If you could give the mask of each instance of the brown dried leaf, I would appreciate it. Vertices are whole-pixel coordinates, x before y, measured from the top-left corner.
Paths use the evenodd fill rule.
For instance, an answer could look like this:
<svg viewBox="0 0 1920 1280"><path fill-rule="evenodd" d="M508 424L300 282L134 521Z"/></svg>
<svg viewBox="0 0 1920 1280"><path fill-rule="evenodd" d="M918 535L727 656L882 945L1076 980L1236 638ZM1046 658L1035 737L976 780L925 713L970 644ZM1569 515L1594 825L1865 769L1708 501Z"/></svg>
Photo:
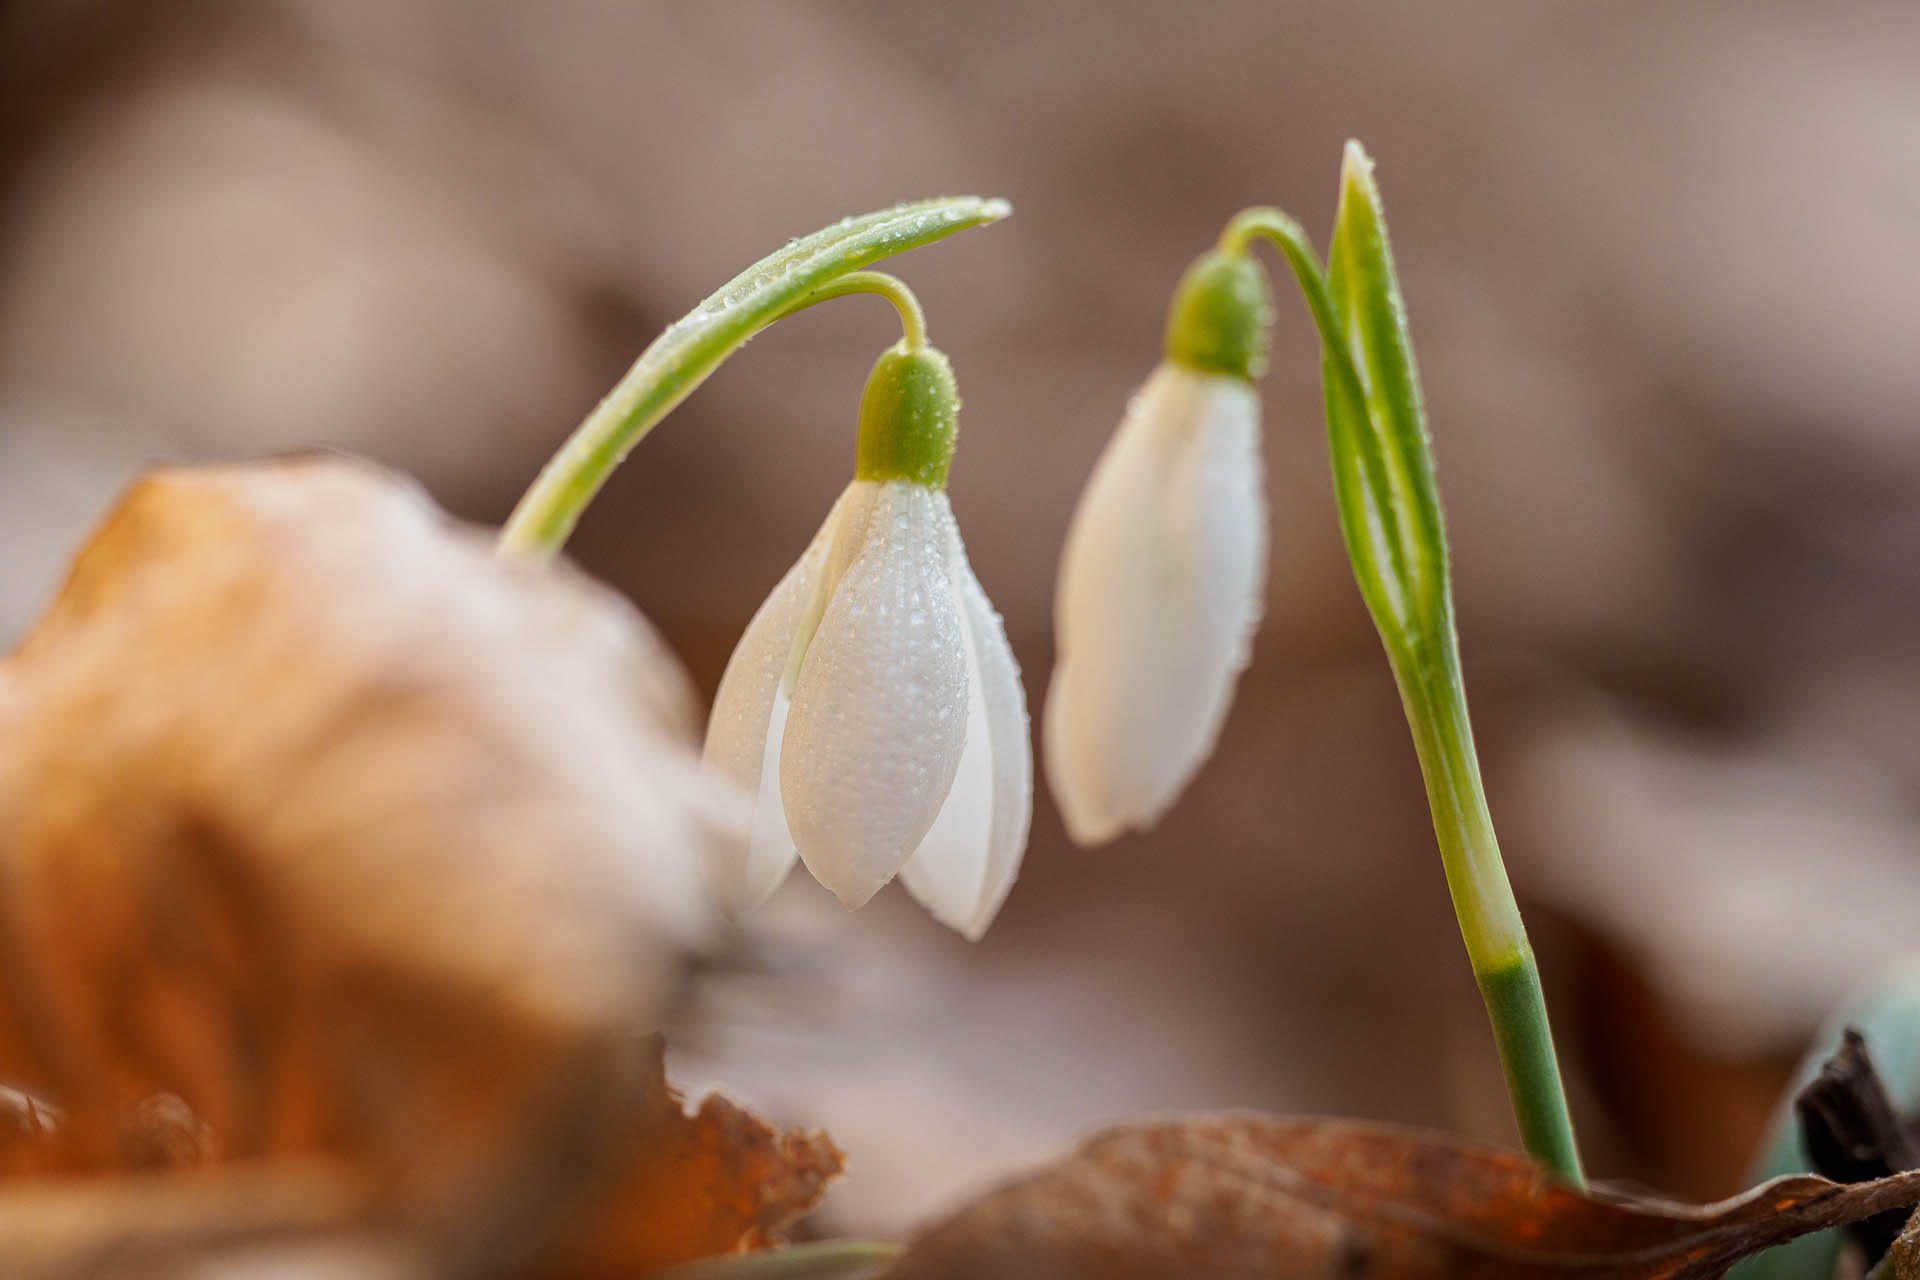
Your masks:
<svg viewBox="0 0 1920 1280"><path fill-rule="evenodd" d="M1920 1173L1846 1186L1811 1177L1783 1178L1732 1200L1705 1207L1580 1193L1518 1154L1471 1146L1444 1136L1352 1121L1225 1116L1121 1127L1096 1135L1062 1162L1002 1186L915 1238L884 1279L1107 1280L1348 1277L1375 1280L1511 1280L1603 1275L1612 1280L1694 1280L1718 1275L1736 1259L1796 1236L1920 1200Z"/></svg>
<svg viewBox="0 0 1920 1280"><path fill-rule="evenodd" d="M222 1166L175 1176L16 1180L0 1193L0 1252L9 1280L105 1280L200 1275L199 1267L218 1260L220 1276L244 1274L257 1256L263 1277L294 1255L338 1266L343 1277L528 1275L627 1279L656 1268L775 1243L780 1230L815 1206L844 1157L821 1132L780 1132L720 1095L709 1096L692 1115L663 1077L660 1040L654 1036L628 1052L607 1055L610 1081L578 1080L591 1104L567 1109L537 1142L514 1152L515 1174L488 1200L451 1204L444 1222L421 1224L401 1189L370 1176L365 1168L290 1160ZM591 1178L568 1177L582 1169L601 1171ZM606 1082L626 1096L608 1097ZM503 1216L515 1230L495 1229Z"/></svg>
<svg viewBox="0 0 1920 1280"><path fill-rule="evenodd" d="M137 1175L93 1180L49 1179L12 1184L0 1196L0 1250L9 1280L165 1280L198 1273L195 1263L214 1257L226 1258L278 1242L283 1247L351 1236L357 1243L376 1214L368 1182L351 1170L302 1162L260 1167L234 1166L187 1176Z"/></svg>
<svg viewBox="0 0 1920 1280"><path fill-rule="evenodd" d="M1920 1280L1920 1210L1916 1210L1893 1243L1888 1253L1894 1280Z"/></svg>
<svg viewBox="0 0 1920 1280"><path fill-rule="evenodd" d="M158 471L136 483L77 559L62 595L18 652L0 665L0 1078L57 1108L60 1124L44 1125L36 1102L0 1109L0 1168L17 1175L335 1161L381 1187L380 1208L464 1275L506 1274L537 1257L569 1259L579 1274L608 1274L757 1243L813 1202L839 1158L823 1137L784 1137L717 1099L688 1119L659 1073L659 1046L635 1038L661 1025L709 917L696 869L702 847L746 817L745 800L699 770L691 699L678 667L629 605L569 570L497 561L486 538L452 525L411 484L350 459L309 456L253 465ZM102 1206L144 1187L167 1199L191 1183L162 1178L98 1184Z"/></svg>
<svg viewBox="0 0 1920 1280"><path fill-rule="evenodd" d="M776 1243L781 1231L817 1204L829 1182L842 1171L844 1156L821 1131L780 1132L722 1095L708 1095L692 1115L685 1113L680 1096L667 1082L656 1055L643 1104L625 1139L631 1154L595 1230L583 1241L581 1256L592 1261L593 1274L628 1276L681 1261Z"/></svg>
<svg viewBox="0 0 1920 1280"><path fill-rule="evenodd" d="M88 1159L103 1168L121 1161L121 1129L150 1094L174 1093L209 1124L224 1156L352 1150L398 1160L469 1131L484 1143L493 1118L608 1028L649 1029L662 1019L683 951L707 918L694 863L723 808L692 753L690 701L680 671L630 607L576 575L496 562L483 538L450 525L410 483L342 458L306 457L256 465L159 471L136 483L76 560L63 593L0 675L0 1075L61 1107Z"/></svg>

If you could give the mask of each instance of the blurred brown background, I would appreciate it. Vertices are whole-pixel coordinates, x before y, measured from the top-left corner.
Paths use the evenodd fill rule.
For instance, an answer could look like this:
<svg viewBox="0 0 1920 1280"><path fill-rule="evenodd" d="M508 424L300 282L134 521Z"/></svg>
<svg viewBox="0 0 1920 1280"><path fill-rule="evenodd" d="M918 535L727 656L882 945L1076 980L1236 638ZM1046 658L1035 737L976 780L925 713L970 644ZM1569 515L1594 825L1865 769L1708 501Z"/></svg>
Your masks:
<svg viewBox="0 0 1920 1280"><path fill-rule="evenodd" d="M659 327L784 238L901 198L966 191L1012 198L1016 218L903 260L968 402L952 493L979 575L1007 617L1036 712L1050 665L1051 574L1074 496L1132 389L1153 364L1171 282L1241 204L1280 203L1324 234L1342 140L1358 135L1378 158L1425 378L1454 542L1463 640L1496 815L1534 929L1594 1171L1701 1197L1731 1191L1786 1066L1836 999L1906 953L1920 889L1920 100L1920 10L1909 4L1575 3L598 4L367 0L219 4L14 0L0 14L0 630L15 635L45 601L75 540L140 463L331 442L413 471L456 513L496 523L548 453ZM1275 542L1267 621L1218 756L1160 830L1095 853L1069 848L1043 795L1024 877L988 940L969 948L892 892L853 918L801 875L752 926L753 967L714 982L676 1068L789 1120L827 1124L855 1159L823 1226L886 1232L1098 1122L1144 1111L1235 1106L1379 1116L1512 1140L1493 1053L1452 921L1396 696L1341 554L1326 475L1313 336L1285 291L1266 396ZM896 324L880 303L840 302L759 338L644 445L584 522L573 553L640 603L711 692L735 636L848 478L860 379Z"/></svg>

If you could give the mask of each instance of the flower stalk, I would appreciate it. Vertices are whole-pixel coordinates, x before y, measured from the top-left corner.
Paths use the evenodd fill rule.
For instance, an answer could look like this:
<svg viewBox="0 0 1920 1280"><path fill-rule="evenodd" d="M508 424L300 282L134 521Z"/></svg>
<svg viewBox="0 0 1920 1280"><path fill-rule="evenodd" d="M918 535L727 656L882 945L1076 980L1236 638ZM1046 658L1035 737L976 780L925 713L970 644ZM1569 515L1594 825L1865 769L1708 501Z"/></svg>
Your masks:
<svg viewBox="0 0 1920 1280"><path fill-rule="evenodd" d="M743 273L656 339L549 463L501 531L499 553L543 560L556 555L584 509L629 450L725 359L764 327L810 306L854 293L877 293L896 307L904 336L876 361L860 406L855 475L811 545L756 613L720 680L703 755L708 765L756 798L751 830L702 864L710 892L731 916L749 911L777 888L797 859L853 910L896 876L940 919L973 940L984 934L1018 873L1031 817L1032 765L1024 692L1004 626L972 572L944 487L956 443L959 402L950 361L928 343L924 310L904 282L862 266L1009 213L1005 201L968 198L927 201L850 219L791 244Z"/></svg>
<svg viewBox="0 0 1920 1280"><path fill-rule="evenodd" d="M875 261L935 241L960 230L997 221L1011 211L1005 200L953 197L902 205L849 219L798 240L747 269L660 335L554 455L512 513L499 538L499 551L546 561L556 555L572 532L582 512L633 447L732 354L766 326L829 292ZM857 291L881 292L899 307L910 345L924 342L924 326L916 304L903 305L900 296L868 280Z"/></svg>
<svg viewBox="0 0 1920 1280"><path fill-rule="evenodd" d="M927 328L924 312L917 298L903 281L887 273L874 271L857 271L837 279L809 293L775 315L768 323L787 317L825 301L858 293L880 295L894 306L902 325L902 345L907 351L918 352L927 346Z"/></svg>
<svg viewBox="0 0 1920 1280"><path fill-rule="evenodd" d="M1323 339L1323 378L1330 453L1341 524L1357 584L1379 631L1398 685L1422 770L1442 860L1465 946L1490 1018L1523 1144L1539 1162L1578 1185L1583 1178L1535 960L1504 868L1486 800L1470 724L1459 657L1445 533L1422 397L1371 161L1357 143L1349 143L1328 263L1324 269L1300 226L1278 210L1257 207L1235 216L1221 236L1220 253L1244 256L1258 237L1273 241L1288 260Z"/></svg>

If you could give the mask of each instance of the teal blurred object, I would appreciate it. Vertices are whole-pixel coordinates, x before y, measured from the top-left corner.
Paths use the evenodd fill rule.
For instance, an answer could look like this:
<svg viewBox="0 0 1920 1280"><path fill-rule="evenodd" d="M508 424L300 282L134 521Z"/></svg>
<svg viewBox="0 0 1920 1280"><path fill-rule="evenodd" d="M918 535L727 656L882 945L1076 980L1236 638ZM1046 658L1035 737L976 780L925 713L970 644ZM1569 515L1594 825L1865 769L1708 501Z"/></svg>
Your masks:
<svg viewBox="0 0 1920 1280"><path fill-rule="evenodd" d="M1896 1110L1904 1115L1920 1109L1920 960L1912 960L1891 971L1850 1001L1826 1025L1801 1063L1780 1102L1755 1159L1749 1180L1752 1185L1779 1176L1812 1171L1792 1104L1796 1094L1818 1074L1821 1064L1838 1049L1843 1031L1851 1025L1864 1035L1869 1056L1887 1088ZM1727 1272L1728 1280L1831 1280L1846 1239L1843 1230L1833 1229L1805 1236L1747 1259Z"/></svg>

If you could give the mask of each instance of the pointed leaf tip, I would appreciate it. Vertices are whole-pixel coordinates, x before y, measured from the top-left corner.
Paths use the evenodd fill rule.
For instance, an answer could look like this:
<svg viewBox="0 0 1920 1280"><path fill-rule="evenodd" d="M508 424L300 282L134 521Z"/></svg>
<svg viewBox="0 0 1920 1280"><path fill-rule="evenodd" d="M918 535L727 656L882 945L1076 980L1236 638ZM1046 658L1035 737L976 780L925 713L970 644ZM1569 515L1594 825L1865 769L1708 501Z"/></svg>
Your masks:
<svg viewBox="0 0 1920 1280"><path fill-rule="evenodd" d="M1342 176L1343 184L1350 183L1371 186L1375 162L1358 139L1348 139L1343 150Z"/></svg>

